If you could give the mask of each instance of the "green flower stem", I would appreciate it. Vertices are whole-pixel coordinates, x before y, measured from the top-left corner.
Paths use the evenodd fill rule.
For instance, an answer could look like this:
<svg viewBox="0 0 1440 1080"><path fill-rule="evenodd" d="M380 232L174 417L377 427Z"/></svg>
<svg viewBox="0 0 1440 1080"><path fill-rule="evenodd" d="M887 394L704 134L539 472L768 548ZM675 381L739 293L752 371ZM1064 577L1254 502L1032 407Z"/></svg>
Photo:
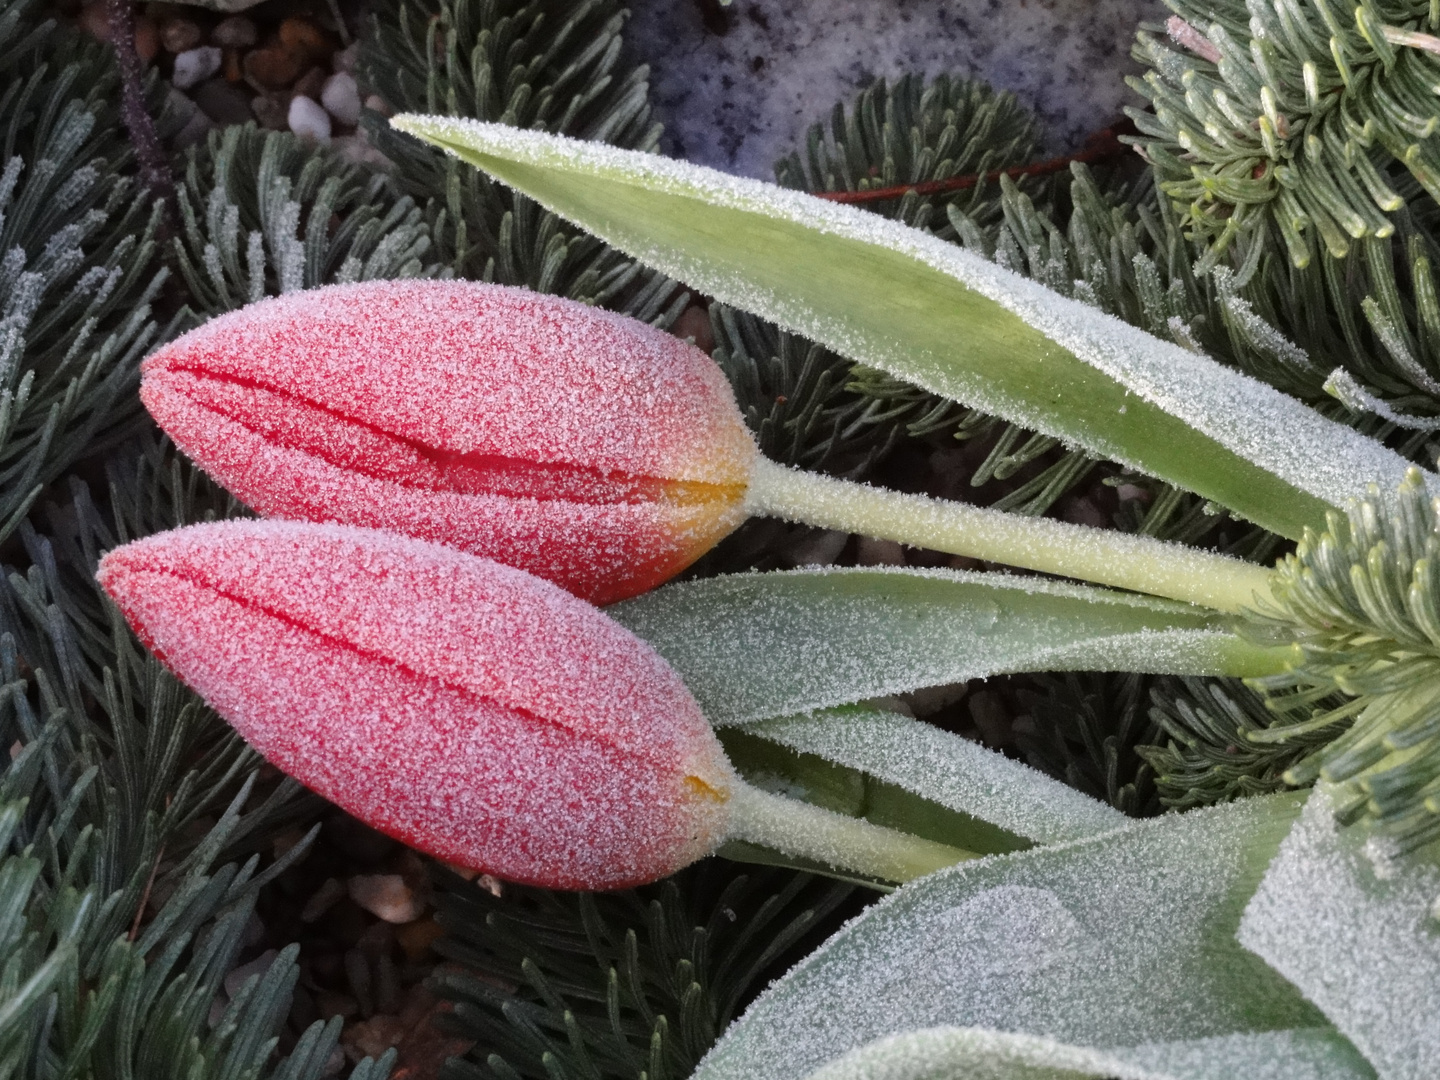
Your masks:
<svg viewBox="0 0 1440 1080"><path fill-rule="evenodd" d="M747 841L793 856L876 879L904 883L950 865L982 857L974 853L763 791L739 780L728 803L731 812L729 839Z"/></svg>
<svg viewBox="0 0 1440 1080"><path fill-rule="evenodd" d="M765 458L757 458L745 505L749 512L901 542L930 549L1175 599L1233 614L1255 606L1257 597L1270 597L1270 570L1239 560L1141 536L1001 512L960 503L882 489L782 466Z"/></svg>

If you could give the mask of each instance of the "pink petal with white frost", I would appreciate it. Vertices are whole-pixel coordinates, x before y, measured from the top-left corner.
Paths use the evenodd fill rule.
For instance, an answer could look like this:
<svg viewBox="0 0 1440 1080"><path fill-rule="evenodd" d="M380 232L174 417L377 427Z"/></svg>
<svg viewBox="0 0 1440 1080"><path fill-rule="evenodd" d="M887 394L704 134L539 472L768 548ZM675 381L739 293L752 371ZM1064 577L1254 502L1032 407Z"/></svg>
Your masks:
<svg viewBox="0 0 1440 1080"><path fill-rule="evenodd" d="M105 557L100 579L145 639L261 752L308 785L385 831L437 855L512 878L560 887L615 887L664 875L709 851L722 835L733 772L688 691L654 651L587 604L518 571L430 544L367 530L274 521L202 525L141 540Z"/></svg>

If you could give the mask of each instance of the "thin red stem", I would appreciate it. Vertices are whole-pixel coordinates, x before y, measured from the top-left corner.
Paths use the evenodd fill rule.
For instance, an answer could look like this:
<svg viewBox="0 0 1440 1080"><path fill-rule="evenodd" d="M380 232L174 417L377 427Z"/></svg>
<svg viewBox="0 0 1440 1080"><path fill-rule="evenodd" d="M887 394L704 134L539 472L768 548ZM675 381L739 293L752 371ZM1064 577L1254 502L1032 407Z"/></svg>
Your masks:
<svg viewBox="0 0 1440 1080"><path fill-rule="evenodd" d="M167 154L161 143L153 120L145 106L142 81L143 65L136 48L136 18L131 0L105 0L110 43L115 52L121 85L121 118L131 138L142 180L150 191L168 202L173 195L173 182Z"/></svg>
<svg viewBox="0 0 1440 1080"><path fill-rule="evenodd" d="M1014 179L1052 174L1066 169L1073 163L1090 163L1120 158L1130 149L1119 137L1133 130L1128 121L1113 125L1092 135L1084 149L1074 154L1059 156L1042 162L993 171L983 174L972 174L941 180L860 191L814 192L820 198L846 204L862 204L903 197L908 191L923 196L970 189L983 181L996 183L1003 175Z"/></svg>

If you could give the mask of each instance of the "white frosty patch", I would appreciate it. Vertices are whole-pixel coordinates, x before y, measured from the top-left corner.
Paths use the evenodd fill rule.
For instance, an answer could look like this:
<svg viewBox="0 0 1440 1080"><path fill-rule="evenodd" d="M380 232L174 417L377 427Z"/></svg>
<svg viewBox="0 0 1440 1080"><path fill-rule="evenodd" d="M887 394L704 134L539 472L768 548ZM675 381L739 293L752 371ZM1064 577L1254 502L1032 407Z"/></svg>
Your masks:
<svg viewBox="0 0 1440 1080"><path fill-rule="evenodd" d="M814 754L899 786L946 807L981 819L1042 845L1080 839L1122 827L1128 820L1115 809L1035 770L976 743L900 714L866 709L846 709L748 724L747 731L803 753Z"/></svg>
<svg viewBox="0 0 1440 1080"><path fill-rule="evenodd" d="M1238 939L1297 985L1374 1064L1382 1080L1431 1080L1440 1074L1440 929L1430 916L1430 905L1440 893L1440 868L1417 859L1405 862L1384 880L1378 879L1364 849L1364 835L1359 829L1340 830L1333 820L1328 792L1321 787L1310 797L1302 816L1274 860L1244 914Z"/></svg>

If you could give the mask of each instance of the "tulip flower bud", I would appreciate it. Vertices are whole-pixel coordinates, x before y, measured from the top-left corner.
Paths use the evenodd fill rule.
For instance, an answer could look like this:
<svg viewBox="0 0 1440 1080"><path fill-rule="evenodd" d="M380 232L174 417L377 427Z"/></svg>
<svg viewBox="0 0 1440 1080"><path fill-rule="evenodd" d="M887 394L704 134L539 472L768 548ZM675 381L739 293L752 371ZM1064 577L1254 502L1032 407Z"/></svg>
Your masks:
<svg viewBox="0 0 1440 1080"><path fill-rule="evenodd" d="M142 400L177 445L241 500L266 515L391 529L519 566L598 604L637 594L675 575L744 520L743 500L757 451L720 369L699 349L645 324L561 298L492 285L424 280L373 282L292 293L216 318L158 351L143 364Z"/></svg>
<svg viewBox="0 0 1440 1080"><path fill-rule="evenodd" d="M272 521L231 521L158 534L112 551L101 562L98 578L145 643L275 765L380 830L445 860L516 881L560 888L610 889L657 879L712 851L726 830L735 775L694 699L674 671L645 643L586 603L522 571L412 538L345 526Z"/></svg>

